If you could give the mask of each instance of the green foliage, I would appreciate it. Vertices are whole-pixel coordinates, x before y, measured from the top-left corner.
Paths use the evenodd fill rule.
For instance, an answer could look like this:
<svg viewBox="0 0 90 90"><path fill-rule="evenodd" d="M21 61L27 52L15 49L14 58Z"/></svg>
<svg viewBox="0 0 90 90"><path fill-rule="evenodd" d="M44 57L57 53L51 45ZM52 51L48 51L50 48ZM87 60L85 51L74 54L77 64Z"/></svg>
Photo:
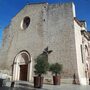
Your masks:
<svg viewBox="0 0 90 90"><path fill-rule="evenodd" d="M49 68L49 69L52 73L53 74L57 75L61 73L62 69L62 64L54 63L56 64L51 64Z"/></svg>
<svg viewBox="0 0 90 90"><path fill-rule="evenodd" d="M49 69L48 56L43 54L42 54L38 56L35 61L36 62L34 67L35 69L35 71L34 71L36 75L41 76L42 74L46 74L46 73Z"/></svg>

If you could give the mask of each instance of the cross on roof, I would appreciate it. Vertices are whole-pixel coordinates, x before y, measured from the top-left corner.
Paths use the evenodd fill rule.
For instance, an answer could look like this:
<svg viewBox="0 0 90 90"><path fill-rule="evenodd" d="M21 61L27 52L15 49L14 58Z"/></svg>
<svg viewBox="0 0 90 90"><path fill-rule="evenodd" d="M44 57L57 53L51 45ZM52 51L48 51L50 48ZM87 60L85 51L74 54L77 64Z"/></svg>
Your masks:
<svg viewBox="0 0 90 90"><path fill-rule="evenodd" d="M48 47L46 47L43 52L43 54L47 54L47 55L51 53L52 51L53 50L48 50Z"/></svg>

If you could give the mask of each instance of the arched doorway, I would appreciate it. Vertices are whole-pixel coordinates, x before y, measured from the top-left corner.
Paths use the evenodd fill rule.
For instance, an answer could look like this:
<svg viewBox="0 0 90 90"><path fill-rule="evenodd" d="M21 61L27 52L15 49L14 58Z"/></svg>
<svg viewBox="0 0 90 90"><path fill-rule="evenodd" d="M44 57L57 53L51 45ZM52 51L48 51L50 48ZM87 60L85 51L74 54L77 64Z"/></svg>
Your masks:
<svg viewBox="0 0 90 90"><path fill-rule="evenodd" d="M31 77L31 72L32 64L31 66L32 61L31 63L31 57L29 53L29 52L26 51L26 50L22 50L24 51L19 52L16 56L13 63L13 80L16 81L20 80L25 81L30 81Z"/></svg>

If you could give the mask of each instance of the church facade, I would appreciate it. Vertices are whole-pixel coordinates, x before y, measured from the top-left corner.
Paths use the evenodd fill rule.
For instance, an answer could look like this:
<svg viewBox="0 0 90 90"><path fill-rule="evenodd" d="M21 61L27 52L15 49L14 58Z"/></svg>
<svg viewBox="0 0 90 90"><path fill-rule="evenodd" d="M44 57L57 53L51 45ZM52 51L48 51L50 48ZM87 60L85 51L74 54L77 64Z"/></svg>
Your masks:
<svg viewBox="0 0 90 90"><path fill-rule="evenodd" d="M90 37L89 33L86 29L86 23L85 21L81 21L76 18L75 9L75 7L73 3L55 4L49 4L46 3L42 4L29 4L24 7L16 16L12 18L11 23L7 26L3 32L3 40L2 47L0 51L0 71L1 73L9 75L12 80L17 81L21 80L26 81L33 81L34 72L34 68L35 58L43 52L46 47L48 47L48 49L53 51L48 57L48 62L51 63L55 63L57 62L63 65L63 71L61 75L62 79L62 83L72 83L73 79L73 74L74 76L75 74L77 83L84 85L88 84L89 72L89 50L90 46L89 43ZM45 77L46 80L52 78L52 76L49 72Z"/></svg>

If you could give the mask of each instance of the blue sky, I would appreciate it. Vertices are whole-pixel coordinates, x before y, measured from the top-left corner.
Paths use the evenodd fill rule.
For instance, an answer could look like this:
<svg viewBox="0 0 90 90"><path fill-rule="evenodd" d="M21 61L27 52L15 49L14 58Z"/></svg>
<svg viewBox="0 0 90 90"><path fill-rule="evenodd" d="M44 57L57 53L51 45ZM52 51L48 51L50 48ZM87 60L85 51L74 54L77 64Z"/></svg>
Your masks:
<svg viewBox="0 0 90 90"><path fill-rule="evenodd" d="M15 16L17 12L18 12L28 3L37 3L41 2L56 3L70 2L74 2L76 7L76 14L78 18L82 20L86 20L86 21L88 25L88 30L90 30L90 0L0 0L0 44L2 40L2 32L5 27L10 23L10 21L13 17L14 16Z"/></svg>

